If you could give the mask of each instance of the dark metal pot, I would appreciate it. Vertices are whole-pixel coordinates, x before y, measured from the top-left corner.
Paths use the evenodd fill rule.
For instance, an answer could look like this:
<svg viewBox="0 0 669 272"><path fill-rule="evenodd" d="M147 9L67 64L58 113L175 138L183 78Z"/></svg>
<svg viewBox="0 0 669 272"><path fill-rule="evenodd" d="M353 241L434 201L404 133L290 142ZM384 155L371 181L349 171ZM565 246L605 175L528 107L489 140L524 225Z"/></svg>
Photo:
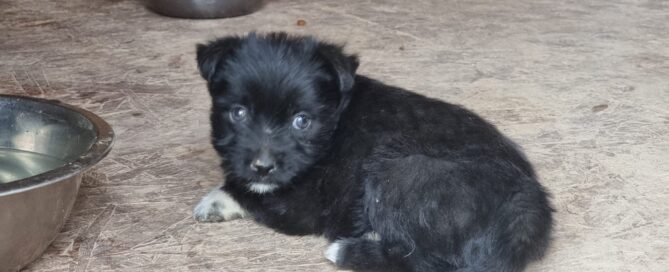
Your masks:
<svg viewBox="0 0 669 272"><path fill-rule="evenodd" d="M261 9L265 2L264 0L142 0L147 8L159 14L172 17L198 19L208 19L232 17L246 15Z"/></svg>

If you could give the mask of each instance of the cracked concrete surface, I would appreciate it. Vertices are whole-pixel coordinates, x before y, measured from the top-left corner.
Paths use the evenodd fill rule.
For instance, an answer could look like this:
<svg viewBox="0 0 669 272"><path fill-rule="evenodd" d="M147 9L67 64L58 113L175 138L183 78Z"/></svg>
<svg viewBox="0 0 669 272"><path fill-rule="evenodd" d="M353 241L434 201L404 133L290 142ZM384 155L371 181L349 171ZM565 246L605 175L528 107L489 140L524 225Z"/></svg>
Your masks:
<svg viewBox="0 0 669 272"><path fill-rule="evenodd" d="M321 255L327 244L319 237L293 237L277 234L248 220L239 220L221 224L197 224L190 213L200 197L222 181L217 158L209 144L208 95L194 65L194 44L222 35L278 30L308 34L347 44L348 51L360 54L362 62L360 72L423 94L467 106L487 118L524 147L551 193L557 210L554 243L545 259L532 265L528 271L667 271L669 254L669 6L668 0L515 0L317 1L297 0L275 1L253 15L225 20L182 20L156 16L131 0L0 0L0 93L23 94L58 99L96 112L114 126L118 136L114 151L85 179L70 219L43 257L28 267L26 271L336 271ZM296 25L301 18L307 25Z"/></svg>

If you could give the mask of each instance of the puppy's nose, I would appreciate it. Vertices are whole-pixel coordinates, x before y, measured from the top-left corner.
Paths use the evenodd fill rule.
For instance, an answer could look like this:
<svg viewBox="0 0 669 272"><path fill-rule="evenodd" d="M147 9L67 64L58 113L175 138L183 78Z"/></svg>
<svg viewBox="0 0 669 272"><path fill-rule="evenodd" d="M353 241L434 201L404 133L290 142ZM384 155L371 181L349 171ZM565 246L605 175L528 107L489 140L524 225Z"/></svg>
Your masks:
<svg viewBox="0 0 669 272"><path fill-rule="evenodd" d="M258 164L254 163L253 165L252 163L252 169L260 175L262 176L266 176L267 175L274 170L274 166L273 164L267 165Z"/></svg>
<svg viewBox="0 0 669 272"><path fill-rule="evenodd" d="M251 165L251 169L256 172L261 176L265 176L274 171L275 167L275 162L273 158L267 153L269 152L261 152L257 158L253 161Z"/></svg>

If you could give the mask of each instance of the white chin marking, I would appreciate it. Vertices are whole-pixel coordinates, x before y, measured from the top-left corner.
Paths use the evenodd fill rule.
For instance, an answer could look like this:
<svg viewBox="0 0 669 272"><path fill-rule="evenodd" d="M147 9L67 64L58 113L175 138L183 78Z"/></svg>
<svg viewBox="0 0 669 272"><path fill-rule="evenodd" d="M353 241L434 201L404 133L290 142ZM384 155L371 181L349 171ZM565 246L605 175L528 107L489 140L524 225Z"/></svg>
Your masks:
<svg viewBox="0 0 669 272"><path fill-rule="evenodd" d="M278 187L278 185L274 184L267 184L257 183L253 183L249 185L249 190L256 193L261 194L269 193L277 189Z"/></svg>
<svg viewBox="0 0 669 272"><path fill-rule="evenodd" d="M324 253L326 259L327 259L336 265L339 258L339 254L342 244L340 241L335 241L334 243L330 244Z"/></svg>
<svg viewBox="0 0 669 272"><path fill-rule="evenodd" d="M194 209L194 218L200 222L217 222L229 220L237 218L241 218L246 216L245 210L228 194L220 189L214 189L201 200Z"/></svg>

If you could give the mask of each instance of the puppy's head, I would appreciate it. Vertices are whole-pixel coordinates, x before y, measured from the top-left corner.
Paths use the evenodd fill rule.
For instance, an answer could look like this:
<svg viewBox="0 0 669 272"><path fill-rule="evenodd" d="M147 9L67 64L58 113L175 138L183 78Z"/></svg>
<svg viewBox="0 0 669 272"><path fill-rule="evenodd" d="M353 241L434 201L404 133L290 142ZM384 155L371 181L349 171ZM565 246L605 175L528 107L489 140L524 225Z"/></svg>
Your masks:
<svg viewBox="0 0 669 272"><path fill-rule="evenodd" d="M341 47L317 41L310 37L291 37L282 32L265 35L250 34L245 37L225 37L197 47L197 59L200 72L207 81L213 104L211 116L214 146L224 159L223 165L228 175L233 175L235 182L242 182L252 191L260 193L271 191L289 183L292 179L305 171L327 152L341 114L348 105L358 64L357 57L343 54Z"/></svg>

